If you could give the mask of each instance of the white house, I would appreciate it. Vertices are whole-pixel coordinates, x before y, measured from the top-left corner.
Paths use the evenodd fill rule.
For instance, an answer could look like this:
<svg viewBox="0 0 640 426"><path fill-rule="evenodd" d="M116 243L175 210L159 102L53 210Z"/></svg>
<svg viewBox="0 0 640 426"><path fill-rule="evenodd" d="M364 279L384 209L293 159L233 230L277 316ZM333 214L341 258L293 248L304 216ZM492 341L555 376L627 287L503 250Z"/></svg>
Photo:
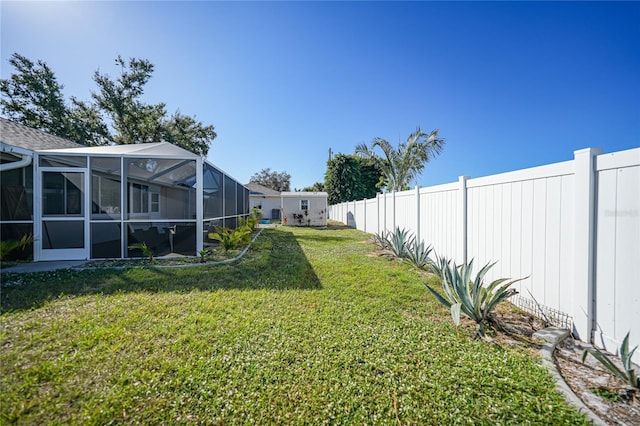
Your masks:
<svg viewBox="0 0 640 426"><path fill-rule="evenodd" d="M327 200L328 194L325 192L282 192L281 196L282 212L282 223L287 225L296 226L326 226L327 222L328 204Z"/></svg>

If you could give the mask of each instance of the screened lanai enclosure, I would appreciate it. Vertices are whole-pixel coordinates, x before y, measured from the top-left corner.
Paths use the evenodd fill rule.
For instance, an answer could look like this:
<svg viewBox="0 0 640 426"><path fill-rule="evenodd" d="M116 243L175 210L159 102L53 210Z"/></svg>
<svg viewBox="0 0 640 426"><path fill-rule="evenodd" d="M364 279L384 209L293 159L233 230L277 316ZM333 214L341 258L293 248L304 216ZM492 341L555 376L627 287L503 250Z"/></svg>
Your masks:
<svg viewBox="0 0 640 426"><path fill-rule="evenodd" d="M213 244L207 235L216 226L236 227L238 218L249 214L249 190L232 178L197 155L168 143L85 147L0 118L2 126L0 137L1 149L1 237L3 241L32 234L35 238L32 246L12 254L24 258L33 257L35 261L56 260L121 258L142 256L141 250L128 248L136 243L145 243L157 255L194 255Z"/></svg>

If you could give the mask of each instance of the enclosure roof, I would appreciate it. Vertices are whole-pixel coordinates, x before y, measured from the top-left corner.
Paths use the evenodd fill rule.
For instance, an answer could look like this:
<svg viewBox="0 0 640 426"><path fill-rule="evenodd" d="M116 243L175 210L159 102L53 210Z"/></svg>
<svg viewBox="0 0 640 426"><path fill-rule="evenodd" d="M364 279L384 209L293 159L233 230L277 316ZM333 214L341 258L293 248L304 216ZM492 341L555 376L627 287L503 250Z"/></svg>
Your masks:
<svg viewBox="0 0 640 426"><path fill-rule="evenodd" d="M49 149L72 148L83 147L81 145L66 139L43 132L1 117L0 118L0 141L6 144L31 151L35 151Z"/></svg>
<svg viewBox="0 0 640 426"><path fill-rule="evenodd" d="M194 158L198 158L198 155L170 143L166 142L158 143L133 144L121 145L114 145L86 147L85 146L74 148L45 150L46 153L81 154L94 155L129 155L140 156Z"/></svg>

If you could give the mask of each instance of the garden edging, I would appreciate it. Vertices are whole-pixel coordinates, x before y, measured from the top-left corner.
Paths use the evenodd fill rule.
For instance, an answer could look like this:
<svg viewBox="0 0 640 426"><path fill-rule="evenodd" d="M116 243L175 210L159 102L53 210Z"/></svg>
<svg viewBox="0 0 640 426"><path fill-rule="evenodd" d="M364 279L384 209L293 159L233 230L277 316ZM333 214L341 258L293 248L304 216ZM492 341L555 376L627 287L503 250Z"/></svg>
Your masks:
<svg viewBox="0 0 640 426"><path fill-rule="evenodd" d="M202 263L198 263L178 265L149 265L150 268L162 269L179 268L188 268L199 267L232 263L242 258L264 229L260 229L247 246L236 256L232 258L219 261L214 261ZM79 267L69 268L78 271L88 270L105 269L123 270L136 267L138 266L128 266L94 267Z"/></svg>
<svg viewBox="0 0 640 426"><path fill-rule="evenodd" d="M541 339L546 342L539 352L542 359L542 365L546 367L554 379L558 391L565 396L566 400L580 412L586 414L592 424L600 426L608 425L588 407L583 402L570 388L558 370L553 359L553 353L557 345L569 336L569 330L552 327L548 327L533 334L533 336Z"/></svg>

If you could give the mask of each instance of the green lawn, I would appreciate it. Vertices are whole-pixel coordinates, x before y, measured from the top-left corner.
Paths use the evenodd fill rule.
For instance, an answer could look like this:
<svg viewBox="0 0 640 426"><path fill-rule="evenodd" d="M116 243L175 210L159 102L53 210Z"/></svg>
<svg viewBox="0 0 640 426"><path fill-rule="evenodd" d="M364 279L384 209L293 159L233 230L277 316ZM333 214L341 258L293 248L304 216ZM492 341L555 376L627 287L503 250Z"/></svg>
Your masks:
<svg viewBox="0 0 640 426"><path fill-rule="evenodd" d="M473 340L474 327L454 328L449 315L424 288L424 278L408 265L368 255L375 249L362 232L346 229L277 229L266 229L246 256L236 264L184 269L142 269L44 273L25 276L2 274L0 330L0 423L39 424L136 424L433 424L586 424L586 420L566 405L554 388L552 379L529 352Z"/></svg>

